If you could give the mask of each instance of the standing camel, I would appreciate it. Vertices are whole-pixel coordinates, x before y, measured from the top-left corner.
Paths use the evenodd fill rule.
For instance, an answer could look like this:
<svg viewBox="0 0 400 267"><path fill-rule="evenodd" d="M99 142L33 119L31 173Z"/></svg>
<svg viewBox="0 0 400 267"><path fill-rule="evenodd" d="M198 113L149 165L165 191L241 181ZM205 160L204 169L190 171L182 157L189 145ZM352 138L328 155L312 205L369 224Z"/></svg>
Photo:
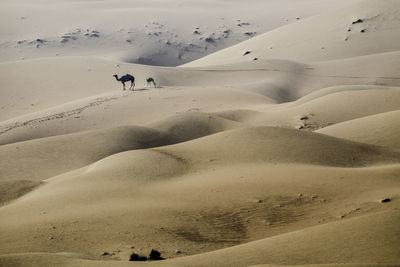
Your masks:
<svg viewBox="0 0 400 267"><path fill-rule="evenodd" d="M132 90L133 92L135 85L135 80L134 76L130 75L131 74L128 74L121 76L121 78L118 78L118 75L113 75L116 79L118 81L122 83L123 85L123 90L126 90L125 83L126 82L130 81L131 82L131 86L130 86L129 90Z"/></svg>
<svg viewBox="0 0 400 267"><path fill-rule="evenodd" d="M147 78L146 81L147 81L147 85L148 87L150 83L150 86L152 82L153 83L155 88L156 86L156 84L153 78L149 77L151 78Z"/></svg>

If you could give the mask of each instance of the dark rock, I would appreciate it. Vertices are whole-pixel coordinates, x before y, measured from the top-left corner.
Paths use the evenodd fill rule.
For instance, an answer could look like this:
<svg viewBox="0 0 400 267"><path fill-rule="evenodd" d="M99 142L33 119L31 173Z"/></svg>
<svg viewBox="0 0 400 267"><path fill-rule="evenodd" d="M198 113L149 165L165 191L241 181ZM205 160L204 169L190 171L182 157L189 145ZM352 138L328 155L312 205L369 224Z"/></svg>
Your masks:
<svg viewBox="0 0 400 267"><path fill-rule="evenodd" d="M110 255L110 253L106 252L104 252L100 255L102 256L106 256Z"/></svg>
<svg viewBox="0 0 400 267"><path fill-rule="evenodd" d="M352 24L364 23L363 22L363 20L362 19L358 19L358 20L352 22Z"/></svg>
<svg viewBox="0 0 400 267"><path fill-rule="evenodd" d="M149 260L163 260L162 256L161 258L161 253L159 251L152 249L148 257Z"/></svg>
<svg viewBox="0 0 400 267"><path fill-rule="evenodd" d="M76 37L72 35L67 34L65 35L64 35L60 38L69 39L76 40L77 38Z"/></svg>
<svg viewBox="0 0 400 267"><path fill-rule="evenodd" d="M251 36L255 35L257 33L255 32L245 32L244 35Z"/></svg>
<svg viewBox="0 0 400 267"><path fill-rule="evenodd" d="M258 58L253 58L254 61L258 60Z"/></svg>
<svg viewBox="0 0 400 267"><path fill-rule="evenodd" d="M241 27L244 26L248 26L251 24L246 22L240 22L242 23L238 23L237 26Z"/></svg>
<svg viewBox="0 0 400 267"><path fill-rule="evenodd" d="M379 202L384 203L391 202L391 199L390 198L386 198L384 199L383 199Z"/></svg>
<svg viewBox="0 0 400 267"><path fill-rule="evenodd" d="M142 256L137 255L139 254L133 253L130 255L130 257L129 261L147 261L147 258Z"/></svg>
<svg viewBox="0 0 400 267"><path fill-rule="evenodd" d="M363 29L359 32L364 33L366 32L366 29Z"/></svg>
<svg viewBox="0 0 400 267"><path fill-rule="evenodd" d="M301 120L308 120L310 118L308 116L304 116L299 119Z"/></svg>
<svg viewBox="0 0 400 267"><path fill-rule="evenodd" d="M215 41L212 37L208 37L204 39L206 40L205 41L209 43L214 43Z"/></svg>
<svg viewBox="0 0 400 267"><path fill-rule="evenodd" d="M251 53L250 51L246 51L243 55L243 56L247 55Z"/></svg>

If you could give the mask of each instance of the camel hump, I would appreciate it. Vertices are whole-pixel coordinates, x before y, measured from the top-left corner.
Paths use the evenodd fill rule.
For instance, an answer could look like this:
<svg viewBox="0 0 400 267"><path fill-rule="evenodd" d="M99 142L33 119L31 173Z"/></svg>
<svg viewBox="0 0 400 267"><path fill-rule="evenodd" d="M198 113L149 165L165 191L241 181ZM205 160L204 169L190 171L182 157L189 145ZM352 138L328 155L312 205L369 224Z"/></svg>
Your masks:
<svg viewBox="0 0 400 267"><path fill-rule="evenodd" d="M131 74L127 74L123 76L125 79L130 79L134 80L134 76L130 75Z"/></svg>

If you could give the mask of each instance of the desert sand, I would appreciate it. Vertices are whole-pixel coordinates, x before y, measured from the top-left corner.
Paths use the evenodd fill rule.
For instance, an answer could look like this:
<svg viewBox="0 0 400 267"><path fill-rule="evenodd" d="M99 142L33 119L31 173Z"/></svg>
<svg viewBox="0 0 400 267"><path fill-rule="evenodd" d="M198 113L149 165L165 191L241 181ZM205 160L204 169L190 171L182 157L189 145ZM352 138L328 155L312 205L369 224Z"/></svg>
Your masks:
<svg viewBox="0 0 400 267"><path fill-rule="evenodd" d="M5 0L0 5L0 257L0 266L266 266L400 266L400 3L396 0L318 1L314 0L222 1L87 1ZM134 90L125 90L113 76L129 73L136 77ZM163 260L129 261L132 253L146 258L152 249L160 252ZM158 86L146 84L147 77L153 77Z"/></svg>

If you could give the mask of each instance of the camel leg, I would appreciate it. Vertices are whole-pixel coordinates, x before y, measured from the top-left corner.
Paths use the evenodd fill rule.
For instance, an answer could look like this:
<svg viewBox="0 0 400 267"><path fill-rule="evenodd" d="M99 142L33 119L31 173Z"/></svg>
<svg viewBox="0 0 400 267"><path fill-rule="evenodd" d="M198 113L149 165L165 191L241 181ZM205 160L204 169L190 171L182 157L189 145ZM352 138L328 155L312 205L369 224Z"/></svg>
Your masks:
<svg viewBox="0 0 400 267"><path fill-rule="evenodd" d="M123 84L123 89L125 92L126 89L124 81L122 84Z"/></svg>
<svg viewBox="0 0 400 267"><path fill-rule="evenodd" d="M153 80L154 87L156 88L156 84Z"/></svg>

